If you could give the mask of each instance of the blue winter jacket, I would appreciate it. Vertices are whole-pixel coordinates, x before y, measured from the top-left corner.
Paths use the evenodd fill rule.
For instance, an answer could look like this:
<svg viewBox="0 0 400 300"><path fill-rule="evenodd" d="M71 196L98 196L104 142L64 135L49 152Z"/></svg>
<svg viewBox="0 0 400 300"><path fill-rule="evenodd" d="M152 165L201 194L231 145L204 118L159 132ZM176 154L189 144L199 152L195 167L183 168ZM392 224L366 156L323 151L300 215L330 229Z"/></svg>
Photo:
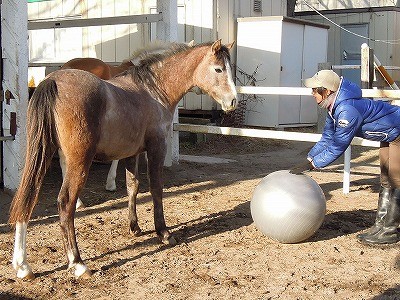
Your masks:
<svg viewBox="0 0 400 300"><path fill-rule="evenodd" d="M362 98L362 92L359 86L345 79L342 79L334 101L332 110L328 114L323 133L321 138L310 151L308 155L316 168L322 168L330 164L342 154L350 144L352 140L355 136L375 141L390 142L397 138L400 134L400 106L395 106L385 102Z"/></svg>

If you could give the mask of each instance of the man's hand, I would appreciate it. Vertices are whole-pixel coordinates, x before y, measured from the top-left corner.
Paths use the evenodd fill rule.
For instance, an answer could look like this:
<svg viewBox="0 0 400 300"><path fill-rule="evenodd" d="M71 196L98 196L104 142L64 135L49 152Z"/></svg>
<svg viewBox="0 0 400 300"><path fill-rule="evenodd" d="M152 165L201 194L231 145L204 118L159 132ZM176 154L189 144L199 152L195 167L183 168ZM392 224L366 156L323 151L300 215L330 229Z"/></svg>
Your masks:
<svg viewBox="0 0 400 300"><path fill-rule="evenodd" d="M307 158L307 160L298 165L295 166L289 171L290 173L298 175L304 173L302 172L308 171L314 169L314 167L311 162Z"/></svg>

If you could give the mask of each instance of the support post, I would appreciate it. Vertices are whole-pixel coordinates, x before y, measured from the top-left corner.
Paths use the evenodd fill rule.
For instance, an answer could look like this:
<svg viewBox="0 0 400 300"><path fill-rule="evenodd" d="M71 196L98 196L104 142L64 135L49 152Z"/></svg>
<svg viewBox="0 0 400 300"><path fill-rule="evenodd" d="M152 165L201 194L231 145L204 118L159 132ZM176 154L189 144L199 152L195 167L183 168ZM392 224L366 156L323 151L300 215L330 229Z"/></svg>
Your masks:
<svg viewBox="0 0 400 300"><path fill-rule="evenodd" d="M373 49L372 49L365 43L361 45L361 88L364 89L371 89L373 84L374 74L374 58Z"/></svg>
<svg viewBox="0 0 400 300"><path fill-rule="evenodd" d="M156 35L157 39L167 41L177 41L178 36L177 9L177 0L157 0L157 9L159 13L162 13L162 20L158 21L156 27ZM165 166L170 166L174 163L178 163L179 157L179 132L172 131L173 124L178 122L178 109L176 108L173 116L173 120L171 126L169 137L167 141L167 154L164 163Z"/></svg>
<svg viewBox="0 0 400 300"><path fill-rule="evenodd" d="M343 192L344 194L348 194L350 189L350 170L351 152L351 145L349 145L344 154L344 164L343 183Z"/></svg>

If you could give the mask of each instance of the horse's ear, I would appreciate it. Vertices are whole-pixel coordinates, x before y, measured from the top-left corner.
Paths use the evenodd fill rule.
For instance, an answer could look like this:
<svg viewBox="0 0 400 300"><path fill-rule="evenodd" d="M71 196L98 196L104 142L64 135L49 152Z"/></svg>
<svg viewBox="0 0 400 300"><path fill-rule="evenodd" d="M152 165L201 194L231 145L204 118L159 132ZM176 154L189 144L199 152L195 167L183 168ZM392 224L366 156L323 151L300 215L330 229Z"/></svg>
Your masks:
<svg viewBox="0 0 400 300"><path fill-rule="evenodd" d="M211 47L212 51L214 54L218 52L221 48L222 45L221 40L220 38L219 40L215 41L212 45Z"/></svg>
<svg viewBox="0 0 400 300"><path fill-rule="evenodd" d="M230 50L232 50L230 49L234 46L235 42L234 40L232 43L231 41L231 43L226 45L227 49Z"/></svg>
<svg viewBox="0 0 400 300"><path fill-rule="evenodd" d="M187 44L189 47L193 47L195 45L195 41L193 40L192 40Z"/></svg>

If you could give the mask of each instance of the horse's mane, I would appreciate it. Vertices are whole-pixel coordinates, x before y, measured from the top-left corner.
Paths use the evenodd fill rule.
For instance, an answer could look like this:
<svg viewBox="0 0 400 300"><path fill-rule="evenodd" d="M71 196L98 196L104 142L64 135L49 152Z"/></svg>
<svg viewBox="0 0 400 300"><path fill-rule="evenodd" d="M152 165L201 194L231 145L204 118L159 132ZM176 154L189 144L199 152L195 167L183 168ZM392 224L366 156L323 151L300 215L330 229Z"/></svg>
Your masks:
<svg viewBox="0 0 400 300"><path fill-rule="evenodd" d="M131 56L127 59L122 62L131 62L133 65L138 66L141 62L143 60L150 56L160 54L164 54L168 53L171 49L182 46L183 48L185 44L180 44L175 42L171 42L157 40L150 43L150 44L145 47L135 50Z"/></svg>
<svg viewBox="0 0 400 300"><path fill-rule="evenodd" d="M167 96L165 92L157 83L157 79L151 67L152 65L161 61L168 57L190 48L189 44L182 43L168 42L154 41L146 47L135 51L132 56L125 61L132 61L133 66L115 77L126 76L131 76L133 80L142 84L143 84L147 91L149 92L158 99L163 102L167 102Z"/></svg>

